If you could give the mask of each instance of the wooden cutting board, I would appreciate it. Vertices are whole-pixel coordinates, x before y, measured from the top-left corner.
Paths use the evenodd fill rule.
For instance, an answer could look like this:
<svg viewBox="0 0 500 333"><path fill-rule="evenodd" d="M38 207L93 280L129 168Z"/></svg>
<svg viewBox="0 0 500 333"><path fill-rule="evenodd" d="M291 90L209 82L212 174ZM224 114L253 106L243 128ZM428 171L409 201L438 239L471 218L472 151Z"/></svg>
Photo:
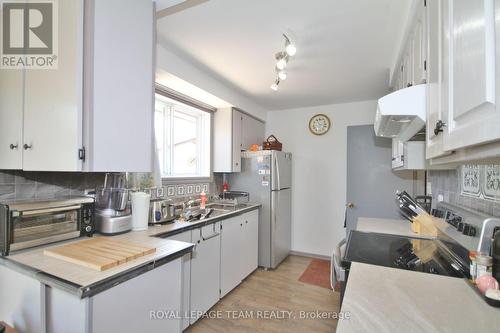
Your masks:
<svg viewBox="0 0 500 333"><path fill-rule="evenodd" d="M156 248L147 247L125 241L121 241L102 237L95 238L44 250L45 255L99 271L103 271L139 257L151 254L156 252Z"/></svg>

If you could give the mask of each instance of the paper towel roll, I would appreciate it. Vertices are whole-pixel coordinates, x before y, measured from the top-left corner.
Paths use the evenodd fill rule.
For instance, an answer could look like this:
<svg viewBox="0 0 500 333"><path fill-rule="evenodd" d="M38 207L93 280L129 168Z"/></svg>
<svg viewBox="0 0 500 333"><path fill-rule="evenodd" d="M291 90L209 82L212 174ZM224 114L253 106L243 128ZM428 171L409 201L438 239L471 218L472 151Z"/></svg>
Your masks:
<svg viewBox="0 0 500 333"><path fill-rule="evenodd" d="M132 212L132 231L138 231L147 230L148 226L149 213L150 199L151 195L143 192L135 192L131 194Z"/></svg>

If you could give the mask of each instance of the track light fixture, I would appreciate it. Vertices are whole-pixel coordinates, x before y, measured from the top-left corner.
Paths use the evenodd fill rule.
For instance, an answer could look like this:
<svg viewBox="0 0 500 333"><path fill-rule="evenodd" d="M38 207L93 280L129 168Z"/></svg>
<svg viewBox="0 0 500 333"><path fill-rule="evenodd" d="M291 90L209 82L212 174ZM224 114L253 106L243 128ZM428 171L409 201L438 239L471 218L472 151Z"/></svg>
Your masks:
<svg viewBox="0 0 500 333"><path fill-rule="evenodd" d="M275 54L276 63L275 70L277 74L277 77L274 83L270 87L273 91L277 91L279 86L279 82L286 80L287 76L287 72L285 70L287 66L290 59L296 55L297 49L295 45L286 34L282 34L285 40L284 47L284 51L281 51Z"/></svg>
<svg viewBox="0 0 500 333"><path fill-rule="evenodd" d="M279 87L280 81L279 79L275 79L277 80L269 87L274 91L278 91Z"/></svg>

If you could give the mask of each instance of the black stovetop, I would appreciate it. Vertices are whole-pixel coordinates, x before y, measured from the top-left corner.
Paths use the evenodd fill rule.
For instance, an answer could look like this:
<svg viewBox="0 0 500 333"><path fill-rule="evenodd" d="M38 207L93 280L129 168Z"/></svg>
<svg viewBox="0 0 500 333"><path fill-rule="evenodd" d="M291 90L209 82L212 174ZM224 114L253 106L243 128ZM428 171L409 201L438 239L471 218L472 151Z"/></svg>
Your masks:
<svg viewBox="0 0 500 333"><path fill-rule="evenodd" d="M357 262L401 269L461 278L468 277L468 268L462 260L457 260L457 257L461 257L462 253L455 255L450 255L450 250L455 251L458 244L447 244L436 240L412 238L402 236L354 231L351 231L348 238L344 261L349 262Z"/></svg>

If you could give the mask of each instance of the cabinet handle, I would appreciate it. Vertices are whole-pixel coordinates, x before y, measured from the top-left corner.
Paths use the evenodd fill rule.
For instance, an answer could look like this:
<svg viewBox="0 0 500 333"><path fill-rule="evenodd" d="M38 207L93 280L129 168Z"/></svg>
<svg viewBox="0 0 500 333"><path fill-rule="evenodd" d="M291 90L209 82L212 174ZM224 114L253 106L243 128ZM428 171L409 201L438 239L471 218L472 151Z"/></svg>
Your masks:
<svg viewBox="0 0 500 333"><path fill-rule="evenodd" d="M9 146L11 150L18 149L18 144L13 145L15 144L10 144L10 146Z"/></svg>
<svg viewBox="0 0 500 333"><path fill-rule="evenodd" d="M246 224L248 224L248 221L245 221Z"/></svg>
<svg viewBox="0 0 500 333"><path fill-rule="evenodd" d="M32 145L24 144L23 146L24 150L27 150L32 148Z"/></svg>
<svg viewBox="0 0 500 333"><path fill-rule="evenodd" d="M434 131L434 133L436 136L440 134L439 133L443 132L443 128L447 126L448 125L441 120L439 120L436 124Z"/></svg>

